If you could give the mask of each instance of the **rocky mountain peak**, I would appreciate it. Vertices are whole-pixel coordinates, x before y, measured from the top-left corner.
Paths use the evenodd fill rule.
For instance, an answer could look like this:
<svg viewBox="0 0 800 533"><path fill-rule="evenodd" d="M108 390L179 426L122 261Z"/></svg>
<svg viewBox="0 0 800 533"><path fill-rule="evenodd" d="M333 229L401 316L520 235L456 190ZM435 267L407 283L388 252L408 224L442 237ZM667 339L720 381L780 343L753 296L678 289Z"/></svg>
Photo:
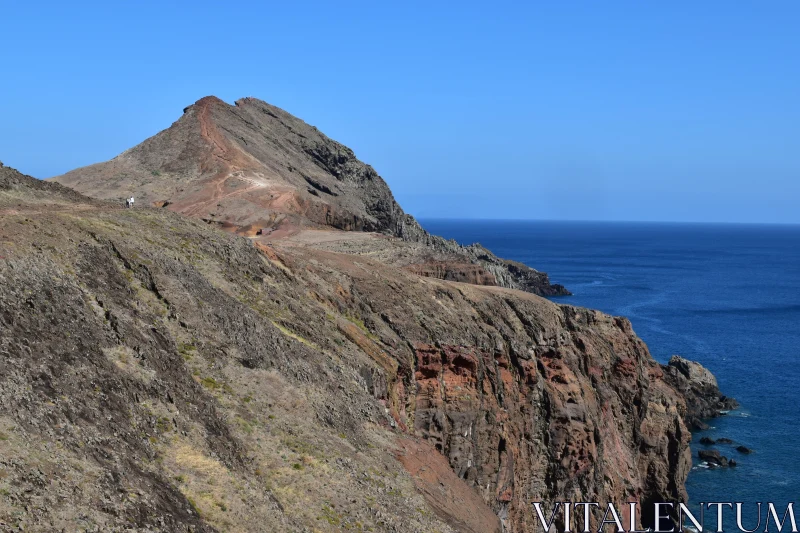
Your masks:
<svg viewBox="0 0 800 533"><path fill-rule="evenodd" d="M568 294L563 287L551 285L546 275L519 264L506 263L481 247L465 247L429 234L398 205L389 187L373 167L359 160L350 148L326 136L315 127L279 108L252 97L241 98L231 105L214 96L206 96L184 109L183 115L168 128L109 161L77 169L52 179L90 196L122 202L125 197L134 196L139 205L162 207L218 225L233 232L250 237L292 234L309 229L372 232L419 244L426 250L418 258L418 272L435 273L453 271L429 266L434 252L436 262L478 265L483 271L466 273L461 269L453 275L458 279L470 279L543 294Z"/></svg>
<svg viewBox="0 0 800 533"><path fill-rule="evenodd" d="M213 95L209 95L199 99L193 104L184 108L184 113L185 113L192 108L200 106L219 105L227 105L223 100Z"/></svg>
<svg viewBox="0 0 800 533"><path fill-rule="evenodd" d="M148 204L168 205L171 210L221 223L237 229L257 227L269 230L284 227L326 227L338 229L389 232L404 214L395 201L387 185L371 167L358 160L352 150L326 137L315 128L286 112L255 98L244 98L231 105L214 96L207 96L185 108L183 116L170 127L108 162L78 169L53 179L89 195L109 199L121 199L130 193Z"/></svg>

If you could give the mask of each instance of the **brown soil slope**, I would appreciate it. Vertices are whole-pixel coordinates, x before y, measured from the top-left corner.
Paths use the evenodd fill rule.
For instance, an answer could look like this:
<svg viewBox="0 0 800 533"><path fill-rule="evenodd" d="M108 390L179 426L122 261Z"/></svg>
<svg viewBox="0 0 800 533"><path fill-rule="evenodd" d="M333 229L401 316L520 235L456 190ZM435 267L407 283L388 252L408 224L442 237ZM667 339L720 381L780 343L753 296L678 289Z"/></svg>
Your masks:
<svg viewBox="0 0 800 533"><path fill-rule="evenodd" d="M185 109L183 116L170 127L109 161L78 169L52 179L89 196L121 202L127 196L134 195L140 205L165 206L171 210L202 219L247 236L276 232L282 236L304 228L317 228L378 232L421 244L431 250L447 254L451 262L479 265L481 272L460 271L454 277L521 289L540 294L569 294L562 286L550 284L547 275L524 266L506 262L479 246L464 247L425 232L413 218L402 211L385 182L372 167L358 160L351 149L327 137L312 126L278 108L253 98L241 99L231 106L216 97L206 97ZM422 256L418 273L434 276L446 271L435 265L426 265Z"/></svg>
<svg viewBox="0 0 800 533"><path fill-rule="evenodd" d="M45 209L33 179L25 178L12 199L25 213L0 212L0 527L31 531L403 531L536 531L531 501L671 501L685 497L684 483L690 464L685 400L663 380L663 372L625 319L554 303L524 292L421 277L366 256L247 239L163 209L124 209L93 206L85 198L59 209ZM10 194L0 186L0 204Z"/></svg>

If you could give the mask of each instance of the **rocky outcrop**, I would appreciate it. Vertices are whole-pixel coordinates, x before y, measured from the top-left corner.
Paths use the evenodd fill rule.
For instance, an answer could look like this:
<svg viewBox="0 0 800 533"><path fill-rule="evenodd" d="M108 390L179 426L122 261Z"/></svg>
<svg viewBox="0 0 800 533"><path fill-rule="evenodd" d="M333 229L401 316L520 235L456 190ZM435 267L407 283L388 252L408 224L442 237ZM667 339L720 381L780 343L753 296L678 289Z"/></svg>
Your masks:
<svg viewBox="0 0 800 533"><path fill-rule="evenodd" d="M725 467L729 466L729 461L727 457L721 455L719 451L715 450L700 450L698 453L698 457L702 460L706 462L709 466L716 467Z"/></svg>
<svg viewBox="0 0 800 533"><path fill-rule="evenodd" d="M385 531L539 531L530 501L673 501L685 498L684 482L691 465L685 403L624 318L553 303L528 293L417 276L368 257L245 239L164 209L54 204L38 197L27 203L25 186L13 193L26 214L2 212L0 228L0 442L0 524L26 530L90 530L211 531L364 530ZM640 524L653 525L644 504Z"/></svg>
<svg viewBox="0 0 800 533"><path fill-rule="evenodd" d="M503 260L497 269L497 274L501 280L505 277L506 281L500 285L505 286L516 286L516 288L544 296L563 296L571 294L562 284L551 284L547 274L533 269L522 263L515 261L507 260Z"/></svg>
<svg viewBox="0 0 800 533"><path fill-rule="evenodd" d="M479 265L493 276L499 286L521 290L542 296L559 296L572 294L563 285L551 283L547 274L536 270L522 263L499 258L483 246L477 243L465 246L459 244L454 240L447 240L439 236L433 235L424 230L411 215L406 215L398 220L394 233L405 241L421 243L435 251L466 257L472 262Z"/></svg>
<svg viewBox="0 0 800 533"><path fill-rule="evenodd" d="M314 127L276 107L254 98L243 98L230 105L215 97L206 97L185 109L182 117L170 127L109 161L74 170L52 179L90 196L121 202L126 196L135 195L141 205L155 205L198 218L245 235L255 226L265 235L275 231L290 232L298 228L320 227L351 231L378 232L427 246L456 256L455 263L473 263L490 273L498 285L545 295L569 294L563 286L550 284L547 275L519 263L506 262L480 246L463 246L430 234L398 205L386 183L372 167L358 160L351 149L327 137ZM481 283L489 278L477 276Z"/></svg>
<svg viewBox="0 0 800 533"><path fill-rule="evenodd" d="M663 366L666 381L684 396L687 404L686 423L691 428L701 430L709 428L702 420L718 417L729 410L738 408L738 402L734 399L721 394L715 376L700 364L675 355L670 360L668 365Z"/></svg>

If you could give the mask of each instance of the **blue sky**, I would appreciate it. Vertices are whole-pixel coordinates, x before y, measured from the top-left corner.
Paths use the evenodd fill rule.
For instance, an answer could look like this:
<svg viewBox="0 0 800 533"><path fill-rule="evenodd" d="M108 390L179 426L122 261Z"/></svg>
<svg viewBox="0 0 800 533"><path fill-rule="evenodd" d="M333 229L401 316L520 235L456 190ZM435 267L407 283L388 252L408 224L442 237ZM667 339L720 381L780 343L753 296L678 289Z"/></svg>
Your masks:
<svg viewBox="0 0 800 533"><path fill-rule="evenodd" d="M350 147L386 179L406 210L420 217L767 222L800 222L800 1L549 2L329 3L203 2L4 2L0 38L0 161L41 178L110 158L171 124L188 104L211 93L231 102L243 96L255 96L288 110Z"/></svg>

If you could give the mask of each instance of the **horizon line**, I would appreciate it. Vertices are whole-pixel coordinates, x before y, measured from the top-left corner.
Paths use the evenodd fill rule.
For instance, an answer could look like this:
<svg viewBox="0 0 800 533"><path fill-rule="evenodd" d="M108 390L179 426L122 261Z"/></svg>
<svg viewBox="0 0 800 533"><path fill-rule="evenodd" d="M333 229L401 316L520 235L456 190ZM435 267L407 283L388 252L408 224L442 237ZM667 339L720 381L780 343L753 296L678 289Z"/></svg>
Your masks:
<svg viewBox="0 0 800 533"><path fill-rule="evenodd" d="M417 220L422 221L426 220L433 221L469 221L492 222L547 222L572 223L645 224L670 224L693 225L728 225L777 226L800 226L800 222L763 222L741 221L681 221L659 220L624 220L620 219L610 220L586 219L547 219L525 218L503 218L481 217L468 218L460 217L442 217L414 216Z"/></svg>

